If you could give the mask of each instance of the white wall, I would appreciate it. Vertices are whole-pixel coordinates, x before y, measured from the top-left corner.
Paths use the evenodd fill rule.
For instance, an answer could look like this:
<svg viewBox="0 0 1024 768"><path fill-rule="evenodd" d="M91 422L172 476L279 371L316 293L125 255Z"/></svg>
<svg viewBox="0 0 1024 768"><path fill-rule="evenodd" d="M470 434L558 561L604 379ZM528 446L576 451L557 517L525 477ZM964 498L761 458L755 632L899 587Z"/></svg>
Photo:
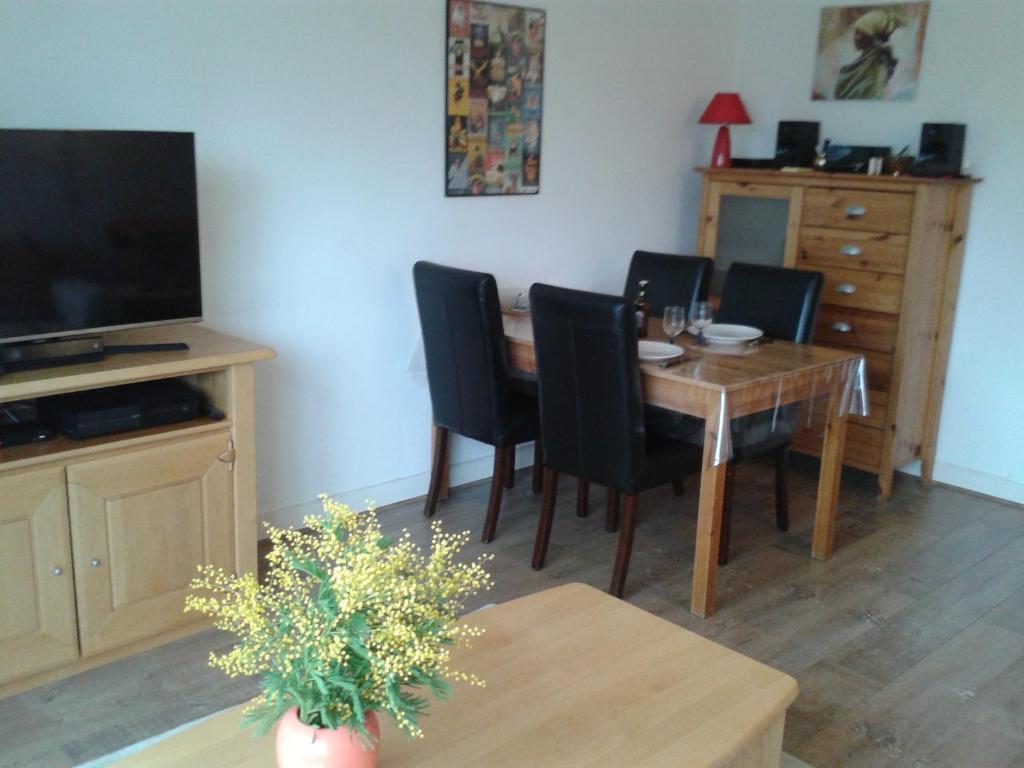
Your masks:
<svg viewBox="0 0 1024 768"><path fill-rule="evenodd" d="M620 287L633 249L693 249L700 181L691 168L708 154L713 131L695 122L713 92L734 87L737 16L734 2L653 0L546 0L548 31L540 196L494 199L443 198L444 0L178 0L0 1L0 6L0 127L171 129L197 132L205 304L210 324L276 347L279 360L258 366L258 468L262 514L292 523L322 489L359 503L369 495L384 503L424 492L428 464L430 405L422 379L408 371L419 333L409 271L422 258L494 272L502 285L526 285L536 279L607 291ZM455 481L489 475L489 460L480 446L457 444Z"/></svg>
<svg viewBox="0 0 1024 768"><path fill-rule="evenodd" d="M932 0L917 98L909 102L811 102L810 91L822 0L742 0L736 81L755 125L733 130L734 155L772 156L778 119L808 119L822 122L822 135L839 143L917 147L921 122L962 122L968 124L966 153L972 173L986 180L975 189L938 445L935 479L1024 503L1024 342L1021 337L1022 291L1024 284L1024 149L1024 48L1019 37L1024 29L1024 3L1019 0Z"/></svg>

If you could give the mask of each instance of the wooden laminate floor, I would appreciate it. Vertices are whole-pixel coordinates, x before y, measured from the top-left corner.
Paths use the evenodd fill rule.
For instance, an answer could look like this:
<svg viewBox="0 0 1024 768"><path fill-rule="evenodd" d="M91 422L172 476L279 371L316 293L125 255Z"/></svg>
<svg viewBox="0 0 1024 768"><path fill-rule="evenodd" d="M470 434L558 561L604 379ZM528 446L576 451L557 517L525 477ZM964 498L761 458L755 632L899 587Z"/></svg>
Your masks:
<svg viewBox="0 0 1024 768"><path fill-rule="evenodd" d="M626 600L795 676L802 690L787 719L785 750L815 766L1024 768L1024 509L940 487L923 488L914 478L899 477L892 500L879 503L872 477L851 471L844 475L835 555L823 564L808 557L817 465L798 459L791 482L791 532L774 531L770 468L756 463L738 467L731 563L719 571L719 612L704 621L687 612L696 514L696 478L681 499L665 487L643 495ZM230 637L208 632L0 701L0 766L42 768L82 763L248 698L256 689L250 681L231 681L204 666L208 652L228 646ZM469 552L492 551L497 588L476 602L498 602L572 580L607 589L617 536L603 531L604 494L592 488L590 517L577 519L574 508L575 481L564 479L546 568L538 573L528 567L539 504L522 472L515 488L507 494L496 541L487 547L474 539ZM437 515L451 528L480 530L487 497L486 484L456 490ZM388 530L410 529L425 544L430 533L417 501L381 512Z"/></svg>

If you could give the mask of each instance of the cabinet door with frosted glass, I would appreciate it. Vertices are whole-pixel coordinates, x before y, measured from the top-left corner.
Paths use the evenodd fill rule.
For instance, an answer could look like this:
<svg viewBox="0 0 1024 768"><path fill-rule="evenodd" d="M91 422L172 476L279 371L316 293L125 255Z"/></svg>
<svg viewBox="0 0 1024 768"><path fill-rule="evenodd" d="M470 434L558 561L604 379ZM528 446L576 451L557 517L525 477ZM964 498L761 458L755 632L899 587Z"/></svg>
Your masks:
<svg viewBox="0 0 1024 768"><path fill-rule="evenodd" d="M714 259L715 264L711 292L719 296L729 266L735 262L791 267L795 266L803 191L802 187L767 184L724 182L705 179L705 215L698 233L698 254Z"/></svg>

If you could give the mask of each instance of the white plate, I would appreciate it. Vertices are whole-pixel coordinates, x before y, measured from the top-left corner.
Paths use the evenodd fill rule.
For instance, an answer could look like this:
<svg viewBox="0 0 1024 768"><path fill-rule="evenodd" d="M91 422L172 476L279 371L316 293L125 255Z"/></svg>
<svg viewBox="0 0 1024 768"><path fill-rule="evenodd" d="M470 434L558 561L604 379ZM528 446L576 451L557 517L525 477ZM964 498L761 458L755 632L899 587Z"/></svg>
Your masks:
<svg viewBox="0 0 1024 768"><path fill-rule="evenodd" d="M759 329L751 326L727 324L712 324L704 329L704 336L709 342L719 344L738 344L753 341L763 336L763 332Z"/></svg>
<svg viewBox="0 0 1024 768"><path fill-rule="evenodd" d="M682 355L684 351L681 347L663 342L644 340L638 340L639 354L639 359L643 362L655 362L673 359Z"/></svg>

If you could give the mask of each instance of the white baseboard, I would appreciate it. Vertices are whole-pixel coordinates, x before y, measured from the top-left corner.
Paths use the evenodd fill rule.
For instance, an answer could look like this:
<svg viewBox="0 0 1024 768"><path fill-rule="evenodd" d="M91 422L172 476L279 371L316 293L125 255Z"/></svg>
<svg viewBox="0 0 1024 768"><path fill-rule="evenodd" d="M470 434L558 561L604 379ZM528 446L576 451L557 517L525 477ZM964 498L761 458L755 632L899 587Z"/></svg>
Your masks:
<svg viewBox="0 0 1024 768"><path fill-rule="evenodd" d="M1024 504L1024 484L1007 477L989 474L946 462L936 461L933 473L933 480L939 483L969 490L973 492L1018 504Z"/></svg>
<svg viewBox="0 0 1024 768"><path fill-rule="evenodd" d="M409 500L426 494L429 481L429 472L396 479L382 484L330 494L331 498L355 509L364 509L371 503L378 507ZM449 484L453 486L474 482L491 476L493 469L493 458L489 454L485 456L451 465L449 471ZM322 506L317 498L303 503L273 511L267 517L267 521L278 527L301 527L306 516L319 513ZM533 443L525 443L516 448L516 467L533 466ZM261 528L261 536L265 534Z"/></svg>
<svg viewBox="0 0 1024 768"><path fill-rule="evenodd" d="M988 474L946 462L936 462L933 475L934 481L1013 503L1024 504L1024 485L1009 478ZM356 509L365 509L371 502L378 507L401 502L425 495L429 480L429 472L393 480L379 485L330 494L332 498ZM450 485L456 486L490 477L493 469L493 459L489 455L450 466ZM301 526L305 516L320 512L320 503L316 498L303 503L273 511L267 520L278 527ZM516 447L516 467L532 466L532 442ZM916 461L903 467L899 471L914 475L920 475L920 463Z"/></svg>
<svg viewBox="0 0 1024 768"><path fill-rule="evenodd" d="M1024 485L1012 479L978 471L947 462L937 461L933 471L933 482L965 490L985 496L1018 504L1024 504ZM920 477L920 461L916 460L899 468L898 471Z"/></svg>

